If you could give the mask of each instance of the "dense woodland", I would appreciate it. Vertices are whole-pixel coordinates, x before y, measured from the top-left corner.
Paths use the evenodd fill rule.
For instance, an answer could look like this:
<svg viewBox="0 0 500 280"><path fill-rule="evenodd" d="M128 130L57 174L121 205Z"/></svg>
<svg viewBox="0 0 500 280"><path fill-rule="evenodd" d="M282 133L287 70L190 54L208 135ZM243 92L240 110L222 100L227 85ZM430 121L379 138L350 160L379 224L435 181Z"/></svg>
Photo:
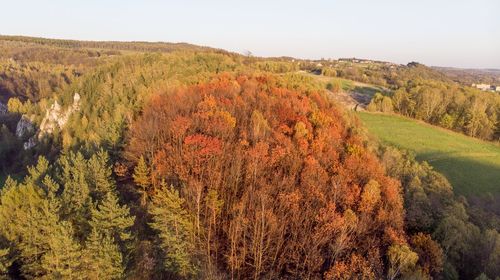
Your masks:
<svg viewBox="0 0 500 280"><path fill-rule="evenodd" d="M0 277L7 279L388 279L494 279L500 275L500 226L498 209L472 206L465 197L457 197L446 178L406 152L381 145L371 139L356 117L331 100L323 85L297 71L316 71L313 63L285 58L267 59L233 54L217 50L182 44L87 42L18 37L2 37L0 41L0 97L8 112L0 113L0 259ZM379 111L387 107L399 113L441 125L445 114L452 119L448 128L486 139L498 139L498 95L483 94L438 79L435 72L429 74L423 65L398 68L397 77L389 81L382 70L369 70L382 76L370 81L392 89L390 96L377 95L371 106ZM15 128L22 116L40 129L55 101L65 110L75 107L65 123L48 132L32 131L17 137ZM337 65L321 74L357 80L353 71ZM35 147L24 149L22 145L35 134ZM74 107L75 92L80 96L78 106Z"/></svg>
<svg viewBox="0 0 500 280"><path fill-rule="evenodd" d="M417 64L409 67L403 71L396 78L396 84L395 91L387 97L392 101L384 105L384 98L375 98L370 109L388 112L393 110L402 115L417 119L449 129L461 132L467 135L487 140L500 141L500 94L493 92L484 92L443 79L425 77L423 73L431 71L428 67Z"/></svg>

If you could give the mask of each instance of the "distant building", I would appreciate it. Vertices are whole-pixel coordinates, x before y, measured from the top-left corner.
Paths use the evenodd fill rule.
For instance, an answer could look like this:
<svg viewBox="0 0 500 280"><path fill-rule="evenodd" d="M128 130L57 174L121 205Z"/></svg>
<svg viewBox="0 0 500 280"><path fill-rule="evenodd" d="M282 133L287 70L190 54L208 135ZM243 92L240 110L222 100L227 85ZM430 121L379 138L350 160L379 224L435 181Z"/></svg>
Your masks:
<svg viewBox="0 0 500 280"><path fill-rule="evenodd" d="M344 62L359 63L360 61L359 59L353 58L340 58L337 60Z"/></svg>
<svg viewBox="0 0 500 280"><path fill-rule="evenodd" d="M483 91L487 91L500 92L500 86L498 85L480 84L472 84L471 86L475 88L479 89Z"/></svg>
<svg viewBox="0 0 500 280"><path fill-rule="evenodd" d="M472 84L472 87L474 87L484 91L491 90L492 88L492 86L488 84Z"/></svg>

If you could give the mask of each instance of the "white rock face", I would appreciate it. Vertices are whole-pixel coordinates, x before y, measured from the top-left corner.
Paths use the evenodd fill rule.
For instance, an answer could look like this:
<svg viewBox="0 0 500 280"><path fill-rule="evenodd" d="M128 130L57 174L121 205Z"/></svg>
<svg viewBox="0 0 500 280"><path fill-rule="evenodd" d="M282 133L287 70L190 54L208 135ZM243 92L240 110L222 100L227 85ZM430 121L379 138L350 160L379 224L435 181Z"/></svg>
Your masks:
<svg viewBox="0 0 500 280"><path fill-rule="evenodd" d="M75 93L73 97L73 106L72 104L73 111L75 111L79 110L80 102L80 95L77 93Z"/></svg>
<svg viewBox="0 0 500 280"><path fill-rule="evenodd" d="M27 142L23 143L23 147L25 151L26 150L33 148L36 144L36 137L34 136L32 137L30 137Z"/></svg>
<svg viewBox="0 0 500 280"><path fill-rule="evenodd" d="M41 123L39 137L40 139L43 135L52 133L56 128L63 128L66 123L73 112L80 110L80 96L78 93L74 93L73 102L72 106L67 109L66 111L62 111L61 107L57 101L48 109L44 118Z"/></svg>
<svg viewBox="0 0 500 280"><path fill-rule="evenodd" d="M33 133L35 130L33 124L29 118L24 115L23 115L17 124L16 129L16 136L19 138L21 138L30 133Z"/></svg>
<svg viewBox="0 0 500 280"><path fill-rule="evenodd" d="M0 102L0 115L2 115L7 114L8 110L7 106L4 104Z"/></svg>
<svg viewBox="0 0 500 280"><path fill-rule="evenodd" d="M68 108L64 112L56 100L46 112L39 129L38 135L38 139L41 139L43 135L52 133L56 128L62 129L66 123L73 112L80 110L80 95L77 93L75 93L73 99L73 104ZM16 129L16 136L21 139L27 135L35 132L35 127L30 119L25 115L23 115L17 124ZM32 135L24 144L23 142L23 147L25 150L33 148L37 143L37 139L36 135ZM0 115L2 111L2 107L0 105ZM6 110L8 109L4 104Z"/></svg>

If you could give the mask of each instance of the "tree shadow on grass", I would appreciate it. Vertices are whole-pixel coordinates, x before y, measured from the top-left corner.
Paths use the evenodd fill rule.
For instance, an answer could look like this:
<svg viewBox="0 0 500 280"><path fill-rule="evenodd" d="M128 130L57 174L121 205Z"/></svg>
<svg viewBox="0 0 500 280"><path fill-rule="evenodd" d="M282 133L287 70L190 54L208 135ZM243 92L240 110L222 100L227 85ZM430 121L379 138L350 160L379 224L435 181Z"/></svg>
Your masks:
<svg viewBox="0 0 500 280"><path fill-rule="evenodd" d="M368 105L375 94L375 93L380 91L374 88L357 86L350 92L350 96L357 102L364 105Z"/></svg>
<svg viewBox="0 0 500 280"><path fill-rule="evenodd" d="M417 156L417 160L427 160L430 165L437 171L443 174L448 180L452 186L455 194L464 196L472 207L475 219L483 219L485 224L488 219L496 220L495 215L492 216L487 213L495 213L496 216L500 215L500 167L493 164L488 164L471 158L455 156L448 153L428 153Z"/></svg>
<svg viewBox="0 0 500 280"><path fill-rule="evenodd" d="M376 88L370 87L361 86L358 86L354 87L353 91L360 93L360 94L369 96L370 98L374 96L376 92L382 92L381 90Z"/></svg>
<svg viewBox="0 0 500 280"><path fill-rule="evenodd" d="M478 196L487 195L488 193L495 194L500 194L500 166L487 163L463 156L458 156L447 153L434 152L434 153L419 154L417 157L418 160L425 160L439 172L445 175L452 185L455 193L467 196L473 195Z"/></svg>

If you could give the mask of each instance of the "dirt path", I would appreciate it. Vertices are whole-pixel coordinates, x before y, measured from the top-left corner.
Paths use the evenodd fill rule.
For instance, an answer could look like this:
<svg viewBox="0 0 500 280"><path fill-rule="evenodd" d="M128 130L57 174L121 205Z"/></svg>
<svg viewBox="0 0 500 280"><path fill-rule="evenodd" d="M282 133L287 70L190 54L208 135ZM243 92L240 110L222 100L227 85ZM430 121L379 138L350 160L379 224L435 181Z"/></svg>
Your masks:
<svg viewBox="0 0 500 280"><path fill-rule="evenodd" d="M355 92L351 92L341 91L336 93L327 90L328 93L331 98L349 110L364 111L368 102L371 101L368 99L366 104L360 100L364 96L361 94ZM356 99L355 96L359 98L360 99Z"/></svg>
<svg viewBox="0 0 500 280"><path fill-rule="evenodd" d="M370 102L375 92L385 92L389 90L382 87L364 83L355 81L347 80L340 78L336 79L347 81L352 84L348 88L344 88L338 92L334 92L327 90L328 93L331 98L349 110L365 111L366 107ZM336 78L328 77L321 75L317 75L309 73L302 71L296 73L298 73L313 78L319 82L326 85L329 82Z"/></svg>
<svg viewBox="0 0 500 280"><path fill-rule="evenodd" d="M331 91L326 90L332 98L346 108L350 110L361 111L365 111L367 106L370 102L372 98L373 94L368 94L365 92L355 90L360 87L355 87L355 89L346 91L342 90L336 93Z"/></svg>

